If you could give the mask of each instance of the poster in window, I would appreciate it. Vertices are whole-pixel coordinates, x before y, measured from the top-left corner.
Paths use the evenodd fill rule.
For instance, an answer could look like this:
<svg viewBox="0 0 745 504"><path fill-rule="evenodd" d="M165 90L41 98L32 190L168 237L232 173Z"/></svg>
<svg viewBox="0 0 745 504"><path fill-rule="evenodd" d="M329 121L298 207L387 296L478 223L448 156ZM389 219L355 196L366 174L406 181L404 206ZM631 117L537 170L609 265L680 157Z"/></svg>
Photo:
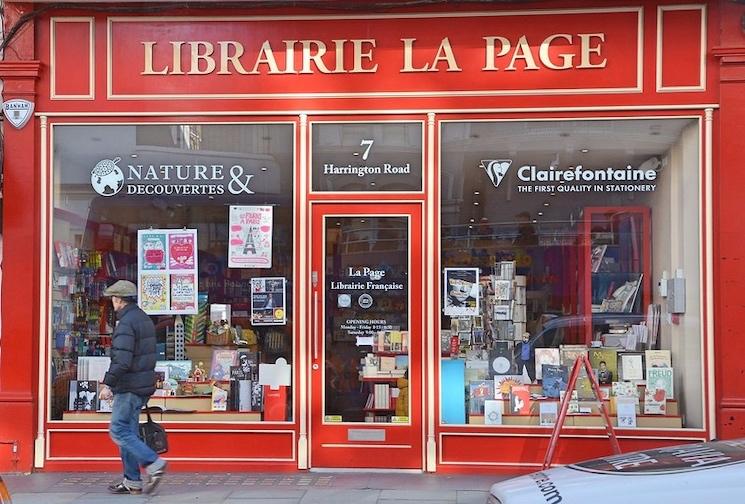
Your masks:
<svg viewBox="0 0 745 504"><path fill-rule="evenodd" d="M194 235L190 233L171 233L169 236L169 265L170 269L195 269L195 252Z"/></svg>
<svg viewBox="0 0 745 504"><path fill-rule="evenodd" d="M168 309L168 275L163 273L140 274L139 299L139 305L142 310L149 314L166 312Z"/></svg>
<svg viewBox="0 0 745 504"><path fill-rule="evenodd" d="M271 268L272 260L273 206L230 206L229 217L229 226L230 232L228 250L228 268Z"/></svg>
<svg viewBox="0 0 745 504"><path fill-rule="evenodd" d="M166 234L158 232L146 232L141 234L140 241L141 244L140 249L141 253L140 257L142 270L166 270Z"/></svg>
<svg viewBox="0 0 745 504"><path fill-rule="evenodd" d="M266 278L255 278L251 279L251 321L252 325L286 325L286 280L282 277L268 277Z"/></svg>
<svg viewBox="0 0 745 504"><path fill-rule="evenodd" d="M443 311L446 316L479 316L479 268L445 268L444 273L444 292Z"/></svg>
<svg viewBox="0 0 745 504"><path fill-rule="evenodd" d="M194 273L178 273L170 275L170 279L171 297L170 295L171 310L176 311L196 311L196 279Z"/></svg>
<svg viewBox="0 0 745 504"><path fill-rule="evenodd" d="M198 266L197 239L196 229L150 229L138 231L138 304L149 315L173 314L192 315L197 313L198 283L197 270Z"/></svg>

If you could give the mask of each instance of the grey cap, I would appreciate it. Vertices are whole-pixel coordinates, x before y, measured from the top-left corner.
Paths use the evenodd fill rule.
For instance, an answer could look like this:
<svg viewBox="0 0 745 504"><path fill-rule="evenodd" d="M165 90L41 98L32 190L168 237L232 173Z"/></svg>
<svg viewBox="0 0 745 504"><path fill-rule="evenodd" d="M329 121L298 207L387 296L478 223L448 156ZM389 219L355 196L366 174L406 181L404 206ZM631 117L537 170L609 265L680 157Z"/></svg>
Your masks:
<svg viewBox="0 0 745 504"><path fill-rule="evenodd" d="M135 284L129 281L125 280L119 280L104 290L103 295L106 297L116 296L117 297L137 297L137 288Z"/></svg>

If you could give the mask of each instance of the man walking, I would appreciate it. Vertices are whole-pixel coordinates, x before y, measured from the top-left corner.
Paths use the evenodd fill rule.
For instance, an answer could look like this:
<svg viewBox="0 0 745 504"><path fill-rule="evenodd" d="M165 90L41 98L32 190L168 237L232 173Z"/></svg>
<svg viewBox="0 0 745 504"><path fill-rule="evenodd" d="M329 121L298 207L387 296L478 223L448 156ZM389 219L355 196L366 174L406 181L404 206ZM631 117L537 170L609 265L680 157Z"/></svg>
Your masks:
<svg viewBox="0 0 745 504"><path fill-rule="evenodd" d="M111 297L113 307L119 320L113 334L110 367L103 380L106 387L101 391L100 399L114 398L110 426L110 437L119 446L124 472L123 480L108 487L110 492L116 494L136 494L153 492L160 482L165 472L166 462L142 441L138 435L140 410L155 390L156 339L154 326L150 318L136 305L137 287L131 281L119 280L104 291L104 297ZM143 466L149 478L144 483L139 470Z"/></svg>

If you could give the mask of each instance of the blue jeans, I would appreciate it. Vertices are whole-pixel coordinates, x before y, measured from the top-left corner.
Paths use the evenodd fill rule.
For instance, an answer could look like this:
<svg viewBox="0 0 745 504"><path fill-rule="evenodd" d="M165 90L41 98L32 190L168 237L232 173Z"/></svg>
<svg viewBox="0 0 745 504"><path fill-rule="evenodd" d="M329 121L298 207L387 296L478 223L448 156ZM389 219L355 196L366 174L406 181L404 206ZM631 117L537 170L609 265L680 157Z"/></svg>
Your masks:
<svg viewBox="0 0 745 504"><path fill-rule="evenodd" d="M114 396L112 412L109 431L111 439L119 446L124 472L125 483L135 483L129 487L140 487L141 483L140 467L145 467L155 462L160 457L139 438L139 417L142 406L147 402L148 398L131 393L119 393Z"/></svg>

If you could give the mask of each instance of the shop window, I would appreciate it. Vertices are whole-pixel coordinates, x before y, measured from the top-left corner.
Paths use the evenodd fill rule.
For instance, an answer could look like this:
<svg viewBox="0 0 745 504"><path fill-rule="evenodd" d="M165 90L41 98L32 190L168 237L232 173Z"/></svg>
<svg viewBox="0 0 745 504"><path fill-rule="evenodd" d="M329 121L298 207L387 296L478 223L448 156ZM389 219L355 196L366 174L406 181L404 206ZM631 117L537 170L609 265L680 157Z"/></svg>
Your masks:
<svg viewBox="0 0 745 504"><path fill-rule="evenodd" d="M312 139L311 160L312 190L319 192L422 192L423 136L423 126L421 122L387 122L383 123L315 123L311 125Z"/></svg>
<svg viewBox="0 0 745 504"><path fill-rule="evenodd" d="M148 405L163 410L159 417L163 421L292 421L294 223L293 218L294 127L290 124L113 124L105 125L57 125L53 127L53 199L51 265L51 384L50 419L55 420L107 420L111 405L96 395L108 365L115 318L110 301L102 297L103 290L116 280L127 279L139 286L138 304L153 318L158 338L157 388Z"/></svg>
<svg viewBox="0 0 745 504"><path fill-rule="evenodd" d="M569 373L578 355L587 354L614 422L621 428L703 428L702 345L700 286L699 121L687 118L653 119L498 122L443 122L441 126L441 209L442 309L440 339L441 423L451 425L475 424L553 426ZM571 393L567 425L602 426L602 418L587 375L581 374L575 392Z"/></svg>

